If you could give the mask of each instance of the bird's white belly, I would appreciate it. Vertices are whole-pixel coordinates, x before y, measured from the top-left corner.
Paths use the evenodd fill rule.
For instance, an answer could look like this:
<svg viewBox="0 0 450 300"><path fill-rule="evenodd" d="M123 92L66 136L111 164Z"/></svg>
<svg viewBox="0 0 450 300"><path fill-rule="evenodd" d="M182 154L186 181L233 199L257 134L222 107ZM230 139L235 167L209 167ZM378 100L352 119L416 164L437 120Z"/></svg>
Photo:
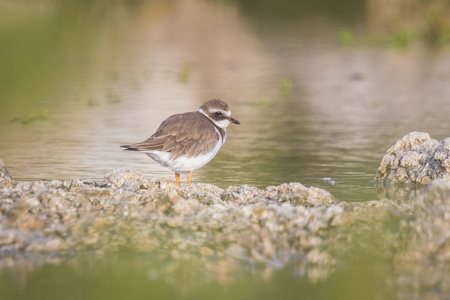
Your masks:
<svg viewBox="0 0 450 300"><path fill-rule="evenodd" d="M146 151L143 152L163 166L169 168L173 171L177 173L187 173L192 170L198 169L202 167L212 160L218 152L225 141L223 141L220 138L216 145L211 152L207 153L194 157L188 157L186 154L174 160L170 160L170 152L158 151Z"/></svg>

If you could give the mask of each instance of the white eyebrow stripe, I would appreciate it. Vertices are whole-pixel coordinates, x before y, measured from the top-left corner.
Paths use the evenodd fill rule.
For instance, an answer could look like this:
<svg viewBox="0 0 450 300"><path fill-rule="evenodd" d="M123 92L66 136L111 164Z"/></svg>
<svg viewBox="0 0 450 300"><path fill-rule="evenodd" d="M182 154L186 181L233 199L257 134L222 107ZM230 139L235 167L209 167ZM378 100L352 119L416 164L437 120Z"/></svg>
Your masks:
<svg viewBox="0 0 450 300"><path fill-rule="evenodd" d="M231 111L229 110L225 111L220 109L212 109L209 111L213 113L218 112L220 112L227 116L227 117L231 116Z"/></svg>

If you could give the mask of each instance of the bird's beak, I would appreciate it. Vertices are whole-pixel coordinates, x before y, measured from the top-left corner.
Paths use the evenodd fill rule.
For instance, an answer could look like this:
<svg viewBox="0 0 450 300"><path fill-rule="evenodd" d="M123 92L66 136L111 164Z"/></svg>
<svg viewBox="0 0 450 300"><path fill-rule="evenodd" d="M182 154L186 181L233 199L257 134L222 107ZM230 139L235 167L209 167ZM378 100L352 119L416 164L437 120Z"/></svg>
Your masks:
<svg viewBox="0 0 450 300"><path fill-rule="evenodd" d="M230 123L238 124L239 126L240 122L239 121L231 117L229 119Z"/></svg>

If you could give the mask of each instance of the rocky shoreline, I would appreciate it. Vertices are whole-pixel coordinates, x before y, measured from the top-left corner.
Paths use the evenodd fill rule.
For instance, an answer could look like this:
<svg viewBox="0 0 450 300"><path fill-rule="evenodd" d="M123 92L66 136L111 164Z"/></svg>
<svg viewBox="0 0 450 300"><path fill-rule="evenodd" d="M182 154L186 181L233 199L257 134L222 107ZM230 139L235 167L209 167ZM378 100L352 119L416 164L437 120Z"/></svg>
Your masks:
<svg viewBox="0 0 450 300"><path fill-rule="evenodd" d="M233 187L223 190L210 184L194 184L190 187L178 188L174 182L166 180L150 180L136 172L125 170L117 170L105 176L105 182L97 182L86 180L21 182L3 181L0 191L1 226L0 237L0 254L24 252L28 253L57 251L61 255L68 255L72 252L89 251L103 252L116 251L121 248L139 251L165 250L195 252L223 257L232 252L232 256L281 266L291 261L291 253L298 256L298 249L312 247L318 243L314 234L327 227L339 225L340 213L344 210L328 192L317 188L307 188L298 183L285 184L263 190L247 186Z"/></svg>
<svg viewBox="0 0 450 300"><path fill-rule="evenodd" d="M116 170L106 175L103 182L86 180L15 182L0 160L0 269L13 267L20 263L42 264L62 261L87 254L100 258L123 250L144 253L161 253L175 264L181 260L195 261L207 265L216 278L229 278L241 265L250 264L270 269L294 265L313 281L324 279L343 263L369 257L391 263L395 271L395 284L403 291L411 291L411 286L432 293L437 289L450 295L450 278L447 265L450 259L450 181L434 179L427 173L431 181L415 201L402 202L385 199L367 202L353 202L337 201L328 191L312 187L308 188L299 183L290 183L260 189L248 186L230 187L224 190L213 185L200 183L180 188L172 181L149 179L136 172L125 170ZM386 168L380 166L379 175Z"/></svg>

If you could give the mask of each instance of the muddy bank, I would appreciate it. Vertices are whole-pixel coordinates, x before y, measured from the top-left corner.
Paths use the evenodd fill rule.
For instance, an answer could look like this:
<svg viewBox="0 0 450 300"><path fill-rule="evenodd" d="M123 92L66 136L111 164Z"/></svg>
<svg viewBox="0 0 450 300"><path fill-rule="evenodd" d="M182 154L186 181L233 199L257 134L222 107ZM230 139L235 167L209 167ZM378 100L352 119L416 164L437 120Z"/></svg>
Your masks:
<svg viewBox="0 0 450 300"><path fill-rule="evenodd" d="M336 200L325 190L293 183L259 189L250 186L230 187L224 190L212 185L199 183L179 188L173 181L149 179L136 172L125 170L116 170L106 175L103 182L87 180L15 182L9 177L0 182L0 268L13 267L19 264L45 264L72 260L86 255L101 258L124 250L158 255L168 261L167 265L179 266L183 262L195 262L197 268L204 268L217 280L229 280L242 266L251 265L266 270L295 266L296 270L313 281L322 280L343 265L357 263L381 263L393 266L391 279L404 291L409 291L412 286L422 286L423 276L427 276L426 292L431 277L423 270L429 270L431 264L442 269L450 257L448 210L450 198L450 184L442 181L433 182L417 202L411 203L400 203L387 200L355 203ZM434 276L433 286L440 286L441 290L450 291L450 280L442 272L442 276Z"/></svg>

